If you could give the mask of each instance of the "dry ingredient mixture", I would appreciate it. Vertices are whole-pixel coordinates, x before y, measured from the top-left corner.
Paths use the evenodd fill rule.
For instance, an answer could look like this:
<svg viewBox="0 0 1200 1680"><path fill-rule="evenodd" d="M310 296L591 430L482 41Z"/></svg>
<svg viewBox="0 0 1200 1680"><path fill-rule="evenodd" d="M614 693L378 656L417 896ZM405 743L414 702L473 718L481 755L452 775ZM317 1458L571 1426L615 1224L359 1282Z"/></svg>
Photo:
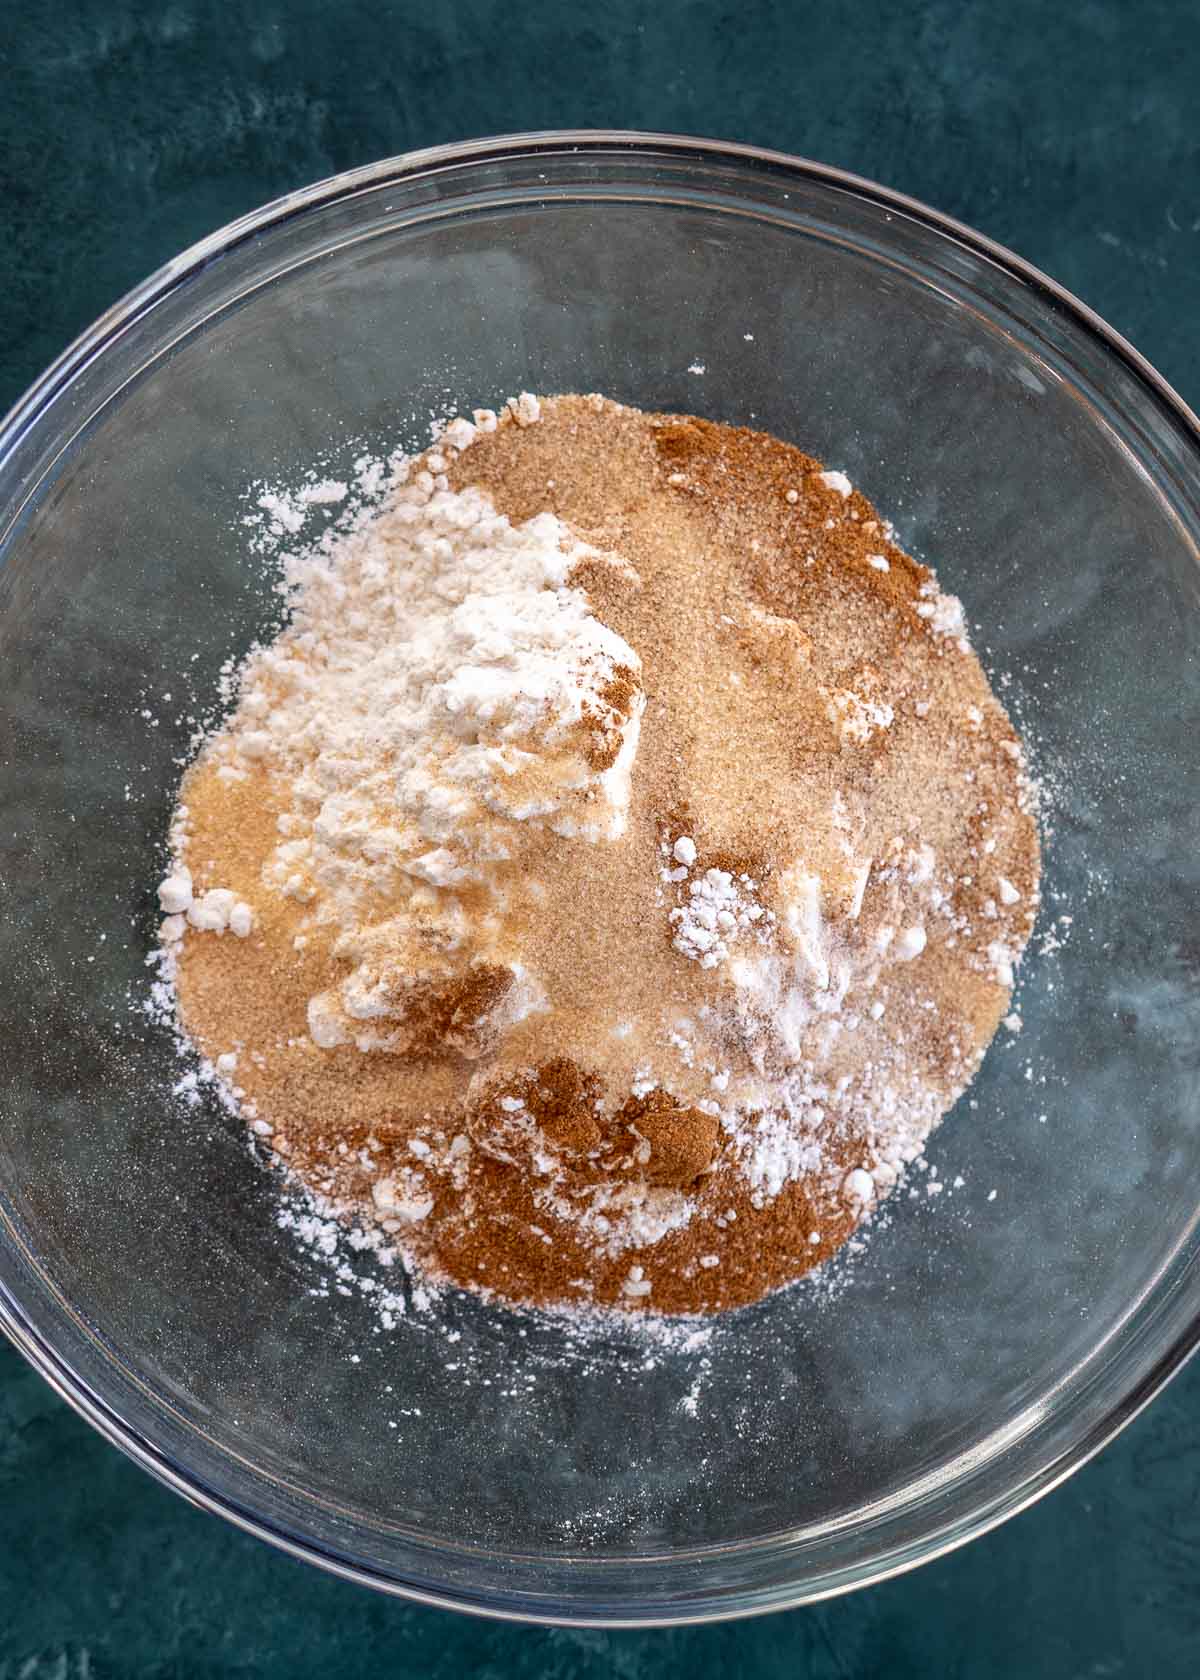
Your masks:
<svg viewBox="0 0 1200 1680"><path fill-rule="evenodd" d="M288 626L236 672L236 704L186 772L172 832L173 863L159 890L165 971L182 1025L264 1144L314 1193L352 1220L372 1219L401 1253L431 1275L517 1301L709 1313L750 1302L828 1258L891 1189L973 1074L1003 1015L1038 905L1039 854L1033 795L1019 740L967 642L962 611L843 476L772 437L680 415L647 414L598 397L521 398L449 423L423 456L398 461L380 506L284 562Z"/></svg>

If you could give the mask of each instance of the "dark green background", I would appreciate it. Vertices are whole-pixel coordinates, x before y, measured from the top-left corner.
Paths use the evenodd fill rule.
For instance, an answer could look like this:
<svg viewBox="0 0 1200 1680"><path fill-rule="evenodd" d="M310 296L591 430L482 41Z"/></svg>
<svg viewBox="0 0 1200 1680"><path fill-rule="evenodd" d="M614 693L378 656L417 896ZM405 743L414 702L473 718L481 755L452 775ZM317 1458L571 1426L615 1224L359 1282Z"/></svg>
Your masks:
<svg viewBox="0 0 1200 1680"><path fill-rule="evenodd" d="M1200 6L1180 0L1075 3L864 0L821 6L706 0L608 0L595 8L549 0L171 0L0 1L0 407L104 307L183 245L289 187L411 147L519 128L617 125L721 136L799 152L875 177L974 224L1051 272L1131 338L1193 404L1200 404ZM246 1675L325 1680L360 1674L651 1680L682 1674L846 1680L1012 1676L1024 1680L1155 1679L1200 1673L1200 1365L1194 1366L1096 1464L1004 1529L912 1576L822 1607L714 1629L615 1634L502 1627L388 1601L290 1562L161 1490L77 1420L6 1346L0 1349L0 1680L89 1680Z"/></svg>

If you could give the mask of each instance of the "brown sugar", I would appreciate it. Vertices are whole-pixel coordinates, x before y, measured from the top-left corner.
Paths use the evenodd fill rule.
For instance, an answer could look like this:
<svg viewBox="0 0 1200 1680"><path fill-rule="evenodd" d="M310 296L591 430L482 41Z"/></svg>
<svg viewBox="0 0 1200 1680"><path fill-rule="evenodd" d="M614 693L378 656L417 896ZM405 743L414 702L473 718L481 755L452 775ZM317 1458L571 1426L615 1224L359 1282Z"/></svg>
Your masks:
<svg viewBox="0 0 1200 1680"><path fill-rule="evenodd" d="M780 439L691 417L647 414L594 397L560 397L413 462L380 515L315 560L296 561L292 626L246 664L238 708L186 773L174 838L181 905L165 927L181 1020L264 1140L308 1188L354 1217L366 1213L431 1274L516 1301L709 1313L750 1302L829 1257L888 1192L972 1076L1004 1012L1038 905L1039 843L1020 742L967 643L958 604L895 543L884 519L838 475ZM412 603L427 582L432 605L421 619Z"/></svg>

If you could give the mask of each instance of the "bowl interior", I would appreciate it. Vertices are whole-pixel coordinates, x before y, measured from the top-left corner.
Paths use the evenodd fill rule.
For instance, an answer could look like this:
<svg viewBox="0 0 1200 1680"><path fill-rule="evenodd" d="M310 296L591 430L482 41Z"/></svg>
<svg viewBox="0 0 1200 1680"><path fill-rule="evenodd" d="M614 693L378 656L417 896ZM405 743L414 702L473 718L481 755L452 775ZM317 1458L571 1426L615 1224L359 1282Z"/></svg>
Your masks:
<svg viewBox="0 0 1200 1680"><path fill-rule="evenodd" d="M62 374L10 433L0 493L6 523L0 577L0 1092L0 1274L10 1309L62 1379L191 1487L323 1559L456 1602L538 1615L675 1618L796 1600L910 1561L1015 1505L1108 1429L1195 1320L1200 929L1196 914L1200 616L1196 444L1168 403L1069 308L918 214L818 172L698 150L544 147L390 172L277 216L201 265L186 265ZM460 1296L382 1327L376 1304L276 1226L277 1193L228 1114L172 1094L187 1064L143 1011L159 858L179 766L225 662L274 622L271 564L246 547L250 488L425 439L431 416L522 390L588 390L773 431L846 471L965 603L978 646L1027 738L1046 790L1046 905L1022 975L1020 1035L1000 1035L976 1084L930 1145L941 1195L919 1174L860 1252L683 1346L617 1329L591 1340Z"/></svg>

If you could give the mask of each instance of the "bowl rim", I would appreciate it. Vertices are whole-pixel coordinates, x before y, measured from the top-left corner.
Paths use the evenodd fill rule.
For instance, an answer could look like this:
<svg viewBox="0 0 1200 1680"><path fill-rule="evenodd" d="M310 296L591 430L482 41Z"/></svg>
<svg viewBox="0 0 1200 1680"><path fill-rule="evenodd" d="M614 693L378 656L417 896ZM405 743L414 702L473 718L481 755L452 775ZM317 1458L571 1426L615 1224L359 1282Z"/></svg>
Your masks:
<svg viewBox="0 0 1200 1680"><path fill-rule="evenodd" d="M491 161L571 152L641 156L665 155L675 162L763 164L790 172L800 180L852 192L889 211L897 211L983 258L1014 280L1054 303L1121 362L1165 407L1200 456L1200 418L1134 346L1066 288L1001 244L919 200L854 173L793 154L746 144L637 129L525 130L412 150L328 177L277 198L215 230L165 263L106 310L61 353L0 420L0 470L25 432L82 370L133 324L204 267L270 228L384 185ZM287 1553L339 1577L435 1608L452 1609L503 1621L546 1625L627 1628L662 1627L732 1620L825 1600L908 1572L992 1530L1057 1487L1120 1433L1200 1348L1199 1312L1138 1382L1056 1459L921 1547L918 1555L885 1555L852 1579L770 1588L767 1602L746 1604L744 1588L733 1605L690 1604L673 1613L658 1605L647 1615L572 1614L481 1602L464 1591L440 1590L396 1579L297 1539L186 1473L162 1450L131 1425L44 1340L11 1290L0 1281L0 1329L61 1398L107 1440L182 1498Z"/></svg>

